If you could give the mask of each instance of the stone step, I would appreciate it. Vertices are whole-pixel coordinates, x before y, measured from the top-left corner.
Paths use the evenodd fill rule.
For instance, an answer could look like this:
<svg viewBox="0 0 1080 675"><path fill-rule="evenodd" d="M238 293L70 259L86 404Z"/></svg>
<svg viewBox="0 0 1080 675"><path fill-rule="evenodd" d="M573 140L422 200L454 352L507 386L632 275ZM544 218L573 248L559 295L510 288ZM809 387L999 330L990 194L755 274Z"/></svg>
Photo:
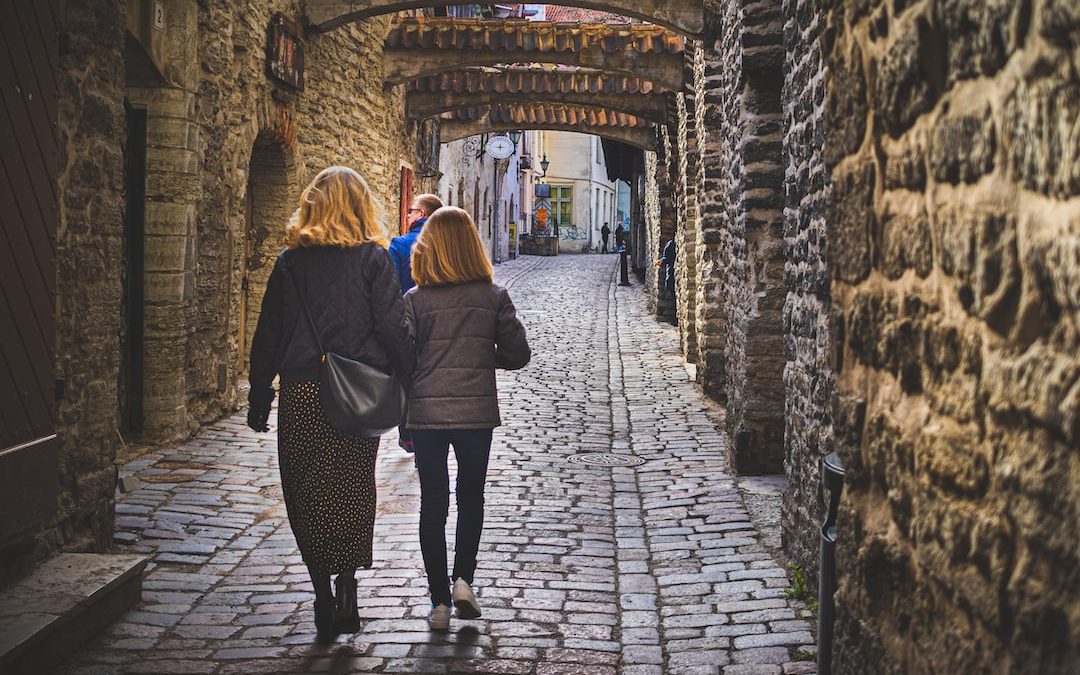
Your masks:
<svg viewBox="0 0 1080 675"><path fill-rule="evenodd" d="M138 602L141 597L143 572L148 558L137 555L90 554L68 553L58 555L44 562L31 574L0 590L0 673L7 675L35 674L48 672L90 638Z"/></svg>

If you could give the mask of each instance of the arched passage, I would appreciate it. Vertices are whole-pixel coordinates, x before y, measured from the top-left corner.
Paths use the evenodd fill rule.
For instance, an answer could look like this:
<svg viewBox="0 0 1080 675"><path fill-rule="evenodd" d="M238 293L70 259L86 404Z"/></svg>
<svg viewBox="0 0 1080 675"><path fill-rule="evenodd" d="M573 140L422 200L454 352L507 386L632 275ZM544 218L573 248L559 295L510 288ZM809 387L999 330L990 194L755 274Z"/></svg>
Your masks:
<svg viewBox="0 0 1080 675"><path fill-rule="evenodd" d="M704 31L704 3L700 0L563 0L559 4L574 7L603 10L639 19L662 26L691 37L699 36ZM310 25L317 31L330 30L348 23L375 16L405 10L440 7L461 4L452 0L309 0L306 4L306 15Z"/></svg>
<svg viewBox="0 0 1080 675"><path fill-rule="evenodd" d="M245 230L243 236L242 279L240 289L239 318L239 359L241 372L247 372L252 337L260 314L261 302L275 259L282 247L280 236L284 225L295 207L295 194L297 183L297 171L292 153L272 131L263 131L253 145L248 174Z"/></svg>
<svg viewBox="0 0 1080 675"><path fill-rule="evenodd" d="M683 88L683 62L684 38L658 27L638 24L604 25L558 24L517 20L475 21L438 18L409 18L396 21L385 40L384 55L385 59L384 74L387 84L393 85L464 68L528 63L583 67L647 81L668 90L677 91Z"/></svg>

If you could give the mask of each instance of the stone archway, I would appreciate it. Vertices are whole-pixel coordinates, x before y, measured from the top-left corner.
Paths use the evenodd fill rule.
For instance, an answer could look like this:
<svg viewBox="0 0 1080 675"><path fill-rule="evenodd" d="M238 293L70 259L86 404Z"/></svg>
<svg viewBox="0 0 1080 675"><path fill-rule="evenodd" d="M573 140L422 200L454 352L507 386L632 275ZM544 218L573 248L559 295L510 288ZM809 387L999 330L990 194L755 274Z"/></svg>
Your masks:
<svg viewBox="0 0 1080 675"><path fill-rule="evenodd" d="M295 207L298 173L293 153L272 129L259 134L253 145L248 172L243 240L238 330L239 373L247 374L252 339L260 313L262 300L273 264L283 245L284 226Z"/></svg>

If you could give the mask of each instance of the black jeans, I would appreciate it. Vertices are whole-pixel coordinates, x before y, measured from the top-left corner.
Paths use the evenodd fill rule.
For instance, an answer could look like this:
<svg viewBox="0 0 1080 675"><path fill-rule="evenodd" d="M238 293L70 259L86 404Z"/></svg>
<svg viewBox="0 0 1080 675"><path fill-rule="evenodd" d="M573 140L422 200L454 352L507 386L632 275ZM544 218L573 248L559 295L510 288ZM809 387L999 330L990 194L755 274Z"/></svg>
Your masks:
<svg viewBox="0 0 1080 675"><path fill-rule="evenodd" d="M446 523L449 507L448 449L453 445L458 466L456 488L458 512L456 534L453 579L461 578L469 583L473 582L484 514L484 491L493 429L448 430L418 430L411 430L421 487L420 540L432 603L449 605L451 600L450 582L447 576Z"/></svg>

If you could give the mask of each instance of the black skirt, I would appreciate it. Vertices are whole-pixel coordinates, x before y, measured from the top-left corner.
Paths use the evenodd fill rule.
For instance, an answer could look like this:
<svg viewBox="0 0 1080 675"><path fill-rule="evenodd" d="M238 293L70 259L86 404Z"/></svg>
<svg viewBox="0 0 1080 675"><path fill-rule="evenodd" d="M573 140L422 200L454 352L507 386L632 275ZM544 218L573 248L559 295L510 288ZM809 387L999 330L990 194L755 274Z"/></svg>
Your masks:
<svg viewBox="0 0 1080 675"><path fill-rule="evenodd" d="M282 486L290 524L305 564L321 573L330 574L372 566L372 545L376 502L375 467L379 438L363 438L347 436L331 427L321 408L318 382L282 383L280 393L278 436L278 452Z"/></svg>

